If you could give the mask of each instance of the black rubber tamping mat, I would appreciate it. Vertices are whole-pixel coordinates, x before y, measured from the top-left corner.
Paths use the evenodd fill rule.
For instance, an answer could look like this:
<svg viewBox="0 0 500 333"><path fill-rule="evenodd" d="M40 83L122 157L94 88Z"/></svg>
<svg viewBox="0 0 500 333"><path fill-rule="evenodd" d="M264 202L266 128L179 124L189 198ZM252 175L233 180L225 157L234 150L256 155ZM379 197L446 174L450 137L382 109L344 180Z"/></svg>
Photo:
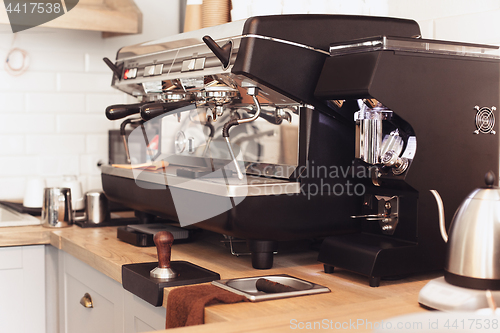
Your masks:
<svg viewBox="0 0 500 333"><path fill-rule="evenodd" d="M191 263L186 261L171 261L171 268L178 274L175 278L167 280L162 280L150 277L150 271L159 265L157 262L130 264L122 265L122 284L125 289L151 304L155 306L161 306L163 302L163 289L167 287L171 287L195 284L209 282L220 279L220 275L217 273Z"/></svg>

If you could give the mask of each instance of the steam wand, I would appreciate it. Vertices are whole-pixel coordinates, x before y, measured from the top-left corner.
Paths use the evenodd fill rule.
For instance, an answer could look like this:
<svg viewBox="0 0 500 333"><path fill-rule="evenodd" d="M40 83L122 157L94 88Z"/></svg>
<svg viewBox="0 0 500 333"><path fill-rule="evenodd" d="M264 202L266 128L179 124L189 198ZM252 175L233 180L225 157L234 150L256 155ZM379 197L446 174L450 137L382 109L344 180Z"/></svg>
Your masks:
<svg viewBox="0 0 500 333"><path fill-rule="evenodd" d="M122 139L124 146L126 155L127 163L131 163L130 153L129 150L127 141L126 128L127 125L130 124L133 126L139 125L143 127L144 121L141 119L135 119L127 118L121 123L120 128L120 135Z"/></svg>
<svg viewBox="0 0 500 333"><path fill-rule="evenodd" d="M243 174L238 164L231 145L229 138L229 129L234 126L255 121L259 116L261 112L261 107L259 102L257 98L258 91L258 87L248 87L247 94L252 97L255 105L257 109L255 113L252 117L248 118L240 119L234 119L224 124L223 128L222 135L225 139L231 158L232 159L236 169L238 179L243 180Z"/></svg>

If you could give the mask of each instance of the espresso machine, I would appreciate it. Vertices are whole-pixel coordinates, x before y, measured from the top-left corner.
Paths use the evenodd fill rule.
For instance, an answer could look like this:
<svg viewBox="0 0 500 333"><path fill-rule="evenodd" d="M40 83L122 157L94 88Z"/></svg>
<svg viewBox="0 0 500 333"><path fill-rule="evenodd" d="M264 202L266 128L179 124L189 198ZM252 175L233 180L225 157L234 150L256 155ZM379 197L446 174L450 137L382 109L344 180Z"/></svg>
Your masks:
<svg viewBox="0 0 500 333"><path fill-rule="evenodd" d="M405 41L419 41L420 30L416 21L381 17L335 15L281 15L257 17L121 48L115 62L105 60L113 71L112 86L137 98L138 103L109 106L106 111L107 118L135 126L124 142L131 165L106 165L101 168L104 193L111 199L140 212L246 240L251 253L253 268L271 268L278 241L326 237L319 258L328 267L342 267L377 277L441 268L444 245L439 235L437 207L430 200L429 188L441 191L446 207L452 208L471 187L473 170L498 169L498 141L493 134L474 134L475 104L480 108L498 105L498 73L491 70L498 63L486 57L463 57L454 61L443 55L411 57L387 50L336 55L335 46L356 43L362 50L366 38L374 36L397 36ZM394 252L382 265L389 270L372 273L360 268L372 265L374 258L357 254L367 246L385 248L380 258ZM423 64L411 69L406 63L415 58ZM468 117L471 113L473 129L469 132ZM460 64L470 64L474 68L462 69ZM464 139L455 138L467 128ZM459 150L449 144L463 144Z"/></svg>

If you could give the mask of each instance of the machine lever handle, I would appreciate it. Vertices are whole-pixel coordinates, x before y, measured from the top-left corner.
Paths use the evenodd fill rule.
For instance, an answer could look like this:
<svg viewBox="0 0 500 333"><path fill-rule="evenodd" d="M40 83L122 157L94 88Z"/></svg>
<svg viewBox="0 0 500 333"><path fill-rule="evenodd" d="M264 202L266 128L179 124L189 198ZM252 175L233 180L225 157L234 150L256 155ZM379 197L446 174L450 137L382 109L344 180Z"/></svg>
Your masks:
<svg viewBox="0 0 500 333"><path fill-rule="evenodd" d="M116 120L124 118L131 115L136 114L140 112L141 108L145 103L137 103L133 104L122 104L112 105L107 107L105 112L106 116L109 120Z"/></svg>
<svg viewBox="0 0 500 333"><path fill-rule="evenodd" d="M123 63L118 66L113 63L109 58L105 57L104 56L103 60L106 64L114 73L117 77L119 79L121 79L121 77L123 69Z"/></svg>
<svg viewBox="0 0 500 333"><path fill-rule="evenodd" d="M221 62L225 70L228 66L230 62L232 46L232 42L228 41L226 44L221 47L209 36L207 35L202 38L202 39L205 43L215 55Z"/></svg>
<svg viewBox="0 0 500 333"><path fill-rule="evenodd" d="M192 101L184 100L180 100L182 101L163 103L154 103L143 105L140 110L140 114L142 119L146 121L150 120L158 116L177 110L177 109L191 105L195 105Z"/></svg>

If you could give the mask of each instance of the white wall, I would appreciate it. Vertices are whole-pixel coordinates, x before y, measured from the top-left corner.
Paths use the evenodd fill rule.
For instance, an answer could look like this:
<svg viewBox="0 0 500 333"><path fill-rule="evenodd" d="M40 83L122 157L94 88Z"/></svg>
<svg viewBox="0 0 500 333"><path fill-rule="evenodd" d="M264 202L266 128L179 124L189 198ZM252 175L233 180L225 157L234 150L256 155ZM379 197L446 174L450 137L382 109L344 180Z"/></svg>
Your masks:
<svg viewBox="0 0 500 333"><path fill-rule="evenodd" d="M102 39L99 32L41 28L37 27L18 33L15 39L8 25L0 26L0 63L3 63L8 52L13 47L18 47L28 52L30 60L29 70L19 76L11 76L0 65L0 199L19 199L23 197L26 180L34 176L45 177L49 186L58 186L64 174L75 174L82 182L84 191L101 187L100 172L96 165L98 160L108 161L107 130L118 125L107 120L104 114L105 107L115 103L123 103L127 101L126 95L111 88L111 73L101 58L106 57L114 60L119 47L178 33L179 21L179 0L135 0L143 14L144 27L141 35Z"/></svg>
<svg viewBox="0 0 500 333"><path fill-rule="evenodd" d="M469 42L495 44L500 44L500 0L478 0L474 1L466 0L388 0L389 15L398 17L415 19L420 25L423 37L436 39Z"/></svg>
<svg viewBox="0 0 500 333"><path fill-rule="evenodd" d="M280 14L296 14L300 13L315 14L352 14L365 15L386 16L388 13L388 0L232 0L233 10L231 11L232 19L237 20L252 16Z"/></svg>

